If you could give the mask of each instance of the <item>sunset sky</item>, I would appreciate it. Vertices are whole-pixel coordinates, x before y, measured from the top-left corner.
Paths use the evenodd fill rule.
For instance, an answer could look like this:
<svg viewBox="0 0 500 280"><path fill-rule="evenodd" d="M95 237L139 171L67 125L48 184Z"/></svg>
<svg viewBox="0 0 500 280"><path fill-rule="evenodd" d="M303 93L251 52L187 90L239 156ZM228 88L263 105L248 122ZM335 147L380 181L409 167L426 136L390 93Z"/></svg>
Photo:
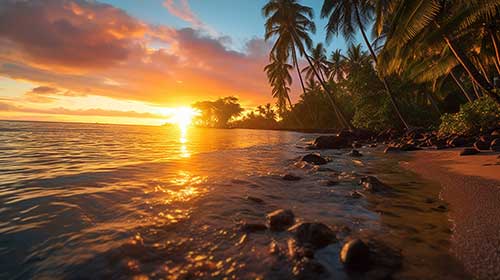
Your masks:
<svg viewBox="0 0 500 280"><path fill-rule="evenodd" d="M175 107L188 106L194 102L232 95L239 98L243 106L248 107L273 101L263 68L267 62L269 45L263 41L264 29L261 8L267 2L263 0L119 0L93 1L59 0L20 1L4 0L0 2L0 119L150 124L163 124ZM321 0L305 0L301 3L315 8L318 33L313 37L316 42L325 40L324 21L319 19ZM328 46L328 50L346 47L343 39L334 39ZM299 94L298 89L294 88L294 100Z"/></svg>

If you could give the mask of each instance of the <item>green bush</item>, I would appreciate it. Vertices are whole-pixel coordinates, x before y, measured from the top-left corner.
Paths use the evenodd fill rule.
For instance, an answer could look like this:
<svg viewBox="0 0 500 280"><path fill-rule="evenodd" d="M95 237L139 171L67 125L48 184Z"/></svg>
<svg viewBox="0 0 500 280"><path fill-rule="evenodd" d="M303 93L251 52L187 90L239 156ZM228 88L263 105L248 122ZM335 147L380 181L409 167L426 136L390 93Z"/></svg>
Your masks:
<svg viewBox="0 0 500 280"><path fill-rule="evenodd" d="M392 127L394 121L391 117L391 108L387 102L383 102L380 106L371 104L363 104L363 106L358 106L353 117L352 122L353 125L358 128L368 129L374 131L380 131L387 128Z"/></svg>
<svg viewBox="0 0 500 280"><path fill-rule="evenodd" d="M492 127L498 126L500 119L500 106L495 103L490 97L483 97L472 102L462 105L459 112L452 114L444 114L441 118L441 124L439 128L439 133L442 135L473 135Z"/></svg>

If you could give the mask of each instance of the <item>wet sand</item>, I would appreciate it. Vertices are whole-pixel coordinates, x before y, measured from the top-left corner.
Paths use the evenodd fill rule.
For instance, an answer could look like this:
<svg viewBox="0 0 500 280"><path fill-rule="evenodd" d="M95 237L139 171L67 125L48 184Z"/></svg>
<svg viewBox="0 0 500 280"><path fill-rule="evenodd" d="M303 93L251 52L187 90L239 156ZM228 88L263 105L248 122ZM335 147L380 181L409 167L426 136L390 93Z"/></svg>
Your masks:
<svg viewBox="0 0 500 280"><path fill-rule="evenodd" d="M454 225L452 239L452 251L463 264L468 272L478 279L500 279L500 161L498 154L487 153L471 156L459 156L459 149L441 151L421 151L412 153L412 158L407 162L402 162L402 166L415 172L425 179L439 183L442 187L440 197L448 203L450 208L449 217Z"/></svg>

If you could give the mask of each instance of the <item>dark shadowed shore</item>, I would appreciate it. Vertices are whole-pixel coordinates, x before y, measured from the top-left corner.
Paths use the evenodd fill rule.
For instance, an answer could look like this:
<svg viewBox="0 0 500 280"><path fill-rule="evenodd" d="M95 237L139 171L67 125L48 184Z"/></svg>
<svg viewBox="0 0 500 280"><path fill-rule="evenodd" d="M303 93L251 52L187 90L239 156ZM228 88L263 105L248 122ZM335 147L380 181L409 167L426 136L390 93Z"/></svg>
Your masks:
<svg viewBox="0 0 500 280"><path fill-rule="evenodd" d="M448 151L422 151L414 152L410 161L401 163L402 165L429 180L437 182L442 186L440 197L449 203L450 208L449 217L454 225L452 239L452 251L463 263L466 269L478 279L500 279L500 168L498 154L486 154L464 157L460 157L458 149Z"/></svg>

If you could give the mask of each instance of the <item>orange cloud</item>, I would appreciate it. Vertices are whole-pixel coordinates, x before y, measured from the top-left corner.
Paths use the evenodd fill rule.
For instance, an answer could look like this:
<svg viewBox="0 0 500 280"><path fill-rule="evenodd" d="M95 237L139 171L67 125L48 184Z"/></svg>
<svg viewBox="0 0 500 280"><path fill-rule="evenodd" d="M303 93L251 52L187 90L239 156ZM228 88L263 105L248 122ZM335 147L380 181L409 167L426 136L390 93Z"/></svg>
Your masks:
<svg viewBox="0 0 500 280"><path fill-rule="evenodd" d="M267 63L269 46L261 38L249 40L244 51L235 51L228 48L229 38L211 35L192 28L177 29L167 26L155 26L146 24L130 16L123 11L112 6L91 1L53 0L33 1L0 1L0 76L31 82L60 90L58 94L42 94L34 92L29 94L50 98L59 97L67 91L81 95L96 95L120 99L141 101L150 104L162 106L188 105L196 101L216 98L230 95L237 96L249 106L271 101L269 88L263 68ZM181 10L189 14L189 5L181 3ZM161 43L162 48L152 48L153 43ZM166 1L166 5L173 5L173 1Z"/></svg>

